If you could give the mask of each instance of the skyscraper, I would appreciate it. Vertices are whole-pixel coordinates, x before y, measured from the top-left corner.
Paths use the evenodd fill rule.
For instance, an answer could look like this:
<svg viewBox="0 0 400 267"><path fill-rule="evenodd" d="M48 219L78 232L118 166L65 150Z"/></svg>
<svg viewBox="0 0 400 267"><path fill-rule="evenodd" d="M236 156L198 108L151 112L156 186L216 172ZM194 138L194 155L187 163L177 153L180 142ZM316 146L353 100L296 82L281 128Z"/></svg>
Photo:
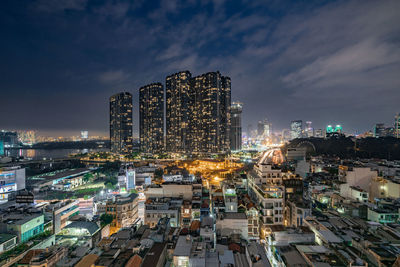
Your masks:
<svg viewBox="0 0 400 267"><path fill-rule="evenodd" d="M241 119L242 107L242 103L237 102L233 102L231 108L231 135L230 144L231 150L238 151L236 150L241 150L242 144L242 130Z"/></svg>
<svg viewBox="0 0 400 267"><path fill-rule="evenodd" d="M196 116L198 114L191 114L191 110L193 110L193 100L190 85L191 73L188 71L183 71L166 77L166 149L168 152L179 153L185 153L190 150L191 136L189 125L191 115Z"/></svg>
<svg viewBox="0 0 400 267"><path fill-rule="evenodd" d="M164 151L164 94L163 85L160 83L154 83L144 86L139 89L139 125L140 145L141 151L145 153L156 154Z"/></svg>
<svg viewBox="0 0 400 267"><path fill-rule="evenodd" d="M133 139L132 134L132 95L127 92L121 92L110 97L110 130L111 152L115 153L126 154L131 153L133 148L132 139Z"/></svg>
<svg viewBox="0 0 400 267"><path fill-rule="evenodd" d="M272 126L268 121L267 119L264 119L264 121L259 121L257 125L257 135L262 138L269 137L271 134L271 130Z"/></svg>
<svg viewBox="0 0 400 267"><path fill-rule="evenodd" d="M199 154L208 153L224 153L230 151L230 133L231 115L230 111L231 105L231 85L230 78L222 76L219 72L209 72L191 79L191 89L192 95L191 110L191 117L192 151Z"/></svg>
<svg viewBox="0 0 400 267"><path fill-rule="evenodd" d="M394 129L394 135L396 138L400 138L400 113L396 114L395 118Z"/></svg>
<svg viewBox="0 0 400 267"><path fill-rule="evenodd" d="M313 137L314 135L314 130L312 126L312 122L310 121L306 121L305 132L305 136L308 137Z"/></svg>
<svg viewBox="0 0 400 267"><path fill-rule="evenodd" d="M301 138L302 136L302 120L291 121L291 137L292 139Z"/></svg>
<svg viewBox="0 0 400 267"><path fill-rule="evenodd" d="M374 137L378 138L380 137L384 137L385 135L385 128L383 123L377 123L376 125L375 123L374 130Z"/></svg>
<svg viewBox="0 0 400 267"><path fill-rule="evenodd" d="M231 82L229 77L224 77L218 72L211 72L192 78L189 70L171 75L166 78L166 133L167 151L171 152L195 154L224 153L230 151L230 131L231 115L230 111L231 99Z"/></svg>
<svg viewBox="0 0 400 267"><path fill-rule="evenodd" d="M81 139L83 140L88 139L88 131L86 130L82 130L81 133Z"/></svg>

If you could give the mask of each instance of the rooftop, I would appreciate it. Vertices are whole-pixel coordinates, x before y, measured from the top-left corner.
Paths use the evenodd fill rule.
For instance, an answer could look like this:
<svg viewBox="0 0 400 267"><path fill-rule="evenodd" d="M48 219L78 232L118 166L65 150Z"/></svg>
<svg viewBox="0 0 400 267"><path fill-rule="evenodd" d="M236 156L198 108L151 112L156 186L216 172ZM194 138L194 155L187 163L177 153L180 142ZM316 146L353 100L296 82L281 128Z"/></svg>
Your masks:
<svg viewBox="0 0 400 267"><path fill-rule="evenodd" d="M154 244L148 252L144 258L142 266L157 266L157 264L163 252L166 247L166 243L165 242L163 243L154 243Z"/></svg>
<svg viewBox="0 0 400 267"><path fill-rule="evenodd" d="M190 236L179 236L174 252L173 256L190 256L192 244L192 237Z"/></svg>
<svg viewBox="0 0 400 267"><path fill-rule="evenodd" d="M0 233L0 244L1 244L16 237L16 235L9 234L5 233Z"/></svg>
<svg viewBox="0 0 400 267"><path fill-rule="evenodd" d="M54 180L64 178L64 179L80 175L90 172L90 169L86 168L79 168L77 169L69 169L51 172L31 177L31 179L40 179L40 178L48 180Z"/></svg>
<svg viewBox="0 0 400 267"><path fill-rule="evenodd" d="M92 235L94 235L100 229L98 225L97 224L93 222L79 221L74 221L66 226L65 228L73 228L84 229L88 230L88 232Z"/></svg>

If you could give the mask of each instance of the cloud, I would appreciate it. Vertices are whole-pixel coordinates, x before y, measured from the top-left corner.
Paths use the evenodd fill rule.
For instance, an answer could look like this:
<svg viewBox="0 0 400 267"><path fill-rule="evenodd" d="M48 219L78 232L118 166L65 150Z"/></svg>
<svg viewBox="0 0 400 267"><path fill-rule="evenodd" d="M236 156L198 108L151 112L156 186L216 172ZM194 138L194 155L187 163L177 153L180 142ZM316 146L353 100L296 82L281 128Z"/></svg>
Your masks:
<svg viewBox="0 0 400 267"><path fill-rule="evenodd" d="M368 39L353 45L343 48L337 52L317 59L311 63L306 65L300 69L287 75L282 80L292 86L309 85L314 85L319 82L328 80L329 81L334 82L349 75L356 75L362 73L368 74L369 71L378 68L383 67L389 64L400 63L400 51L397 46L375 40L368 40Z"/></svg>
<svg viewBox="0 0 400 267"><path fill-rule="evenodd" d="M210 71L218 70L232 78L232 98L244 103L243 126L268 117L273 123L275 129L287 128L291 119L311 120L322 128L326 120L337 121L356 129L365 129L373 121L391 121L400 100L399 55L400 17L400 1L351 0L347 1L303 1L296 3L281 0L236 2L224 1L199 1L163 0L149 6L147 2L109 1L95 4L81 0L67 1L40 0L34 3L40 11L58 12L56 21L46 14L40 14L40 20L28 18L26 22L29 36L20 36L14 44L8 44L20 31L15 31L4 38L13 52L21 46L21 39L26 40L30 50L23 57L24 66L35 66L38 58L29 58L33 44L44 58L43 68L39 68L52 82L39 81L40 85L51 87L50 92L55 85L62 90L79 90L93 98L94 90L99 103L93 110L92 119L100 111L106 113L103 109L112 88L128 88L134 93L144 84L164 80L166 76L174 72L188 69L195 75ZM58 80L57 71L63 68L69 68L74 79ZM31 77L23 80L31 86L41 74L24 68L24 73L31 73ZM71 16L62 10L84 10ZM9 60L5 64L12 65L15 61ZM99 118L99 125L107 125ZM8 79L13 75L2 75Z"/></svg>
<svg viewBox="0 0 400 267"><path fill-rule="evenodd" d="M121 70L111 70L102 73L99 75L98 76L98 80L103 83L106 84L110 84L122 82L129 78L130 75Z"/></svg>
<svg viewBox="0 0 400 267"><path fill-rule="evenodd" d="M40 11L52 13L50 12L56 12L66 10L84 10L88 1L89 0L38 0L38 1L34 3L36 9Z"/></svg>
<svg viewBox="0 0 400 267"><path fill-rule="evenodd" d="M103 16L107 17L118 18L116 19L125 17L126 14L129 9L131 3L127 2L106 2L106 4L96 9L95 8L95 12Z"/></svg>

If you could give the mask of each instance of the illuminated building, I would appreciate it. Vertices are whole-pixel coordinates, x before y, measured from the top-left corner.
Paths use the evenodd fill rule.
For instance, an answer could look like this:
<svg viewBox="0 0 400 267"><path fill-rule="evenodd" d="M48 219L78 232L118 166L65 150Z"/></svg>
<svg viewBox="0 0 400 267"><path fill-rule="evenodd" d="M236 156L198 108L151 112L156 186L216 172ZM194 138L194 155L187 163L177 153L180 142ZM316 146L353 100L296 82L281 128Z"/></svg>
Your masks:
<svg viewBox="0 0 400 267"><path fill-rule="evenodd" d="M21 143L25 145L32 145L36 143L36 132L34 131L18 131L18 138Z"/></svg>
<svg viewBox="0 0 400 267"><path fill-rule="evenodd" d="M6 168L1 168L0 171L0 202L7 202L11 195L16 193L19 190L25 189L25 168L15 167L8 167Z"/></svg>
<svg viewBox="0 0 400 267"><path fill-rule="evenodd" d="M123 92L114 95L110 97L110 130L111 152L115 153L126 154L131 153L133 145L132 142L132 95L127 92Z"/></svg>
<svg viewBox="0 0 400 267"><path fill-rule="evenodd" d="M320 138L324 137L323 130L321 129L316 129L315 132L315 137L319 137Z"/></svg>
<svg viewBox="0 0 400 267"><path fill-rule="evenodd" d="M2 130L1 132L0 130L0 142L2 142L4 150L5 149L15 147L16 147L20 144L19 143L17 132L11 132Z"/></svg>
<svg viewBox="0 0 400 267"><path fill-rule="evenodd" d="M190 151L190 147L191 139L189 126L190 118L190 108L194 108L191 106L190 87L191 72L187 71L176 73L171 75L166 78L166 149L168 152L183 153Z"/></svg>
<svg viewBox="0 0 400 267"><path fill-rule="evenodd" d="M130 167L128 169L127 167L121 170L118 176L118 183L121 191L124 188L126 190L134 189L136 185L136 174L135 169L134 169Z"/></svg>
<svg viewBox="0 0 400 267"><path fill-rule="evenodd" d="M270 231L270 226L275 225L284 225L283 214L285 204L285 189L282 181L284 173L283 173L278 169L273 169L271 165L259 162L249 174L248 179L249 194L256 204L260 206L260 214L261 232L263 236Z"/></svg>
<svg viewBox="0 0 400 267"><path fill-rule="evenodd" d="M271 133L271 129L272 127L270 123L269 123L267 119L263 120L265 121L259 121L257 125L257 135L262 138L269 137L270 137Z"/></svg>
<svg viewBox="0 0 400 267"><path fill-rule="evenodd" d="M160 83L154 83L141 87L139 90L139 114L140 142L140 150L145 153L155 154L163 152L164 148L164 96L163 85Z"/></svg>
<svg viewBox="0 0 400 267"><path fill-rule="evenodd" d="M71 223L70 219L74 216L79 214L79 201L77 200L69 200L65 201L58 201L54 203L50 203L47 207L46 205L46 210L45 215L52 218L53 232L54 234L58 234L62 229L70 223Z"/></svg>
<svg viewBox="0 0 400 267"><path fill-rule="evenodd" d="M111 224L112 232L115 232L119 229L123 227L129 227L133 225L138 219L138 195L133 193L127 196L116 196L114 200L109 200L106 204L105 213L113 215L114 218Z"/></svg>
<svg viewBox="0 0 400 267"><path fill-rule="evenodd" d="M338 134L342 133L343 130L341 124L340 126L339 124L334 127L331 125L327 125L326 130L326 134L327 138L329 136L333 136L334 134Z"/></svg>
<svg viewBox="0 0 400 267"><path fill-rule="evenodd" d="M302 120L291 121L291 137L292 139L301 138L302 136Z"/></svg>
<svg viewBox="0 0 400 267"><path fill-rule="evenodd" d="M376 125L375 123L374 130L374 137L378 138L381 137L385 136L385 128L383 123L377 123Z"/></svg>
<svg viewBox="0 0 400 267"><path fill-rule="evenodd" d="M22 208L20 209L13 209L1 214L0 221L0 226L3 231L17 235L19 243L27 242L29 239L42 233L44 229L44 216L42 212L35 212L37 211L29 212L27 208Z"/></svg>
<svg viewBox="0 0 400 267"><path fill-rule="evenodd" d="M242 104L238 102L233 102L231 108L231 131L230 133L231 137L230 142L230 146L231 150L236 151L241 150L242 146L242 127L241 122Z"/></svg>
<svg viewBox="0 0 400 267"><path fill-rule="evenodd" d="M400 138L400 113L399 113L395 116L394 131L394 135L396 138Z"/></svg>
<svg viewBox="0 0 400 267"><path fill-rule="evenodd" d="M218 72L211 72L192 78L189 70L171 75L166 78L166 147L168 152L178 153L195 154L225 153L230 151L231 103L231 82L229 77L224 77Z"/></svg>
<svg viewBox="0 0 400 267"><path fill-rule="evenodd" d="M206 153L225 153L230 151L230 134L231 120L230 116L231 100L231 82L229 77L224 77L218 72L210 72L191 79L191 84L193 95L193 104L191 132L192 134L192 151L199 154Z"/></svg>
<svg viewBox="0 0 400 267"><path fill-rule="evenodd" d="M307 121L306 123L305 132L305 136L308 137L313 137L314 135L314 129L312 127L312 123L311 121Z"/></svg>
<svg viewBox="0 0 400 267"><path fill-rule="evenodd" d="M150 227L155 227L161 218L165 217L169 218L171 227L176 227L180 226L181 219L180 221L181 212L180 212L183 202L183 200L179 198L148 198L145 203L145 209L144 224Z"/></svg>
<svg viewBox="0 0 400 267"><path fill-rule="evenodd" d="M81 130L81 139L84 139L82 140L88 139L88 131L87 130L83 130L82 132Z"/></svg>

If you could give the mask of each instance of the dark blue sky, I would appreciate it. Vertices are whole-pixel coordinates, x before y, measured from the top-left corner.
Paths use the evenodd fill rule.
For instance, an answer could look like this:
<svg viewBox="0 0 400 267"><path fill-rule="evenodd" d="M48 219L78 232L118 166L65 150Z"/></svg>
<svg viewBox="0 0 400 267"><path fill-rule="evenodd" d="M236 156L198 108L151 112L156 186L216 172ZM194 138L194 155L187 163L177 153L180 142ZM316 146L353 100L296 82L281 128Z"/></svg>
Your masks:
<svg viewBox="0 0 400 267"><path fill-rule="evenodd" d="M212 1L143 1L39 0L35 1L5 0L0 2L0 94L0 129L36 129L45 134L76 133L82 129L87 129L93 134L108 134L108 96L119 91L130 91L134 96L134 129L138 131L138 88L145 84L159 81L164 83L167 75L182 70L190 70L194 75L217 70L232 78L232 98L244 103L243 128L267 117L276 129L288 128L291 120L311 120L317 129L329 124L341 123L346 131L360 131L371 129L375 122L392 123L396 112L400 112L400 1L279 1L257 1L253 0L233 1L216 0Z"/></svg>

